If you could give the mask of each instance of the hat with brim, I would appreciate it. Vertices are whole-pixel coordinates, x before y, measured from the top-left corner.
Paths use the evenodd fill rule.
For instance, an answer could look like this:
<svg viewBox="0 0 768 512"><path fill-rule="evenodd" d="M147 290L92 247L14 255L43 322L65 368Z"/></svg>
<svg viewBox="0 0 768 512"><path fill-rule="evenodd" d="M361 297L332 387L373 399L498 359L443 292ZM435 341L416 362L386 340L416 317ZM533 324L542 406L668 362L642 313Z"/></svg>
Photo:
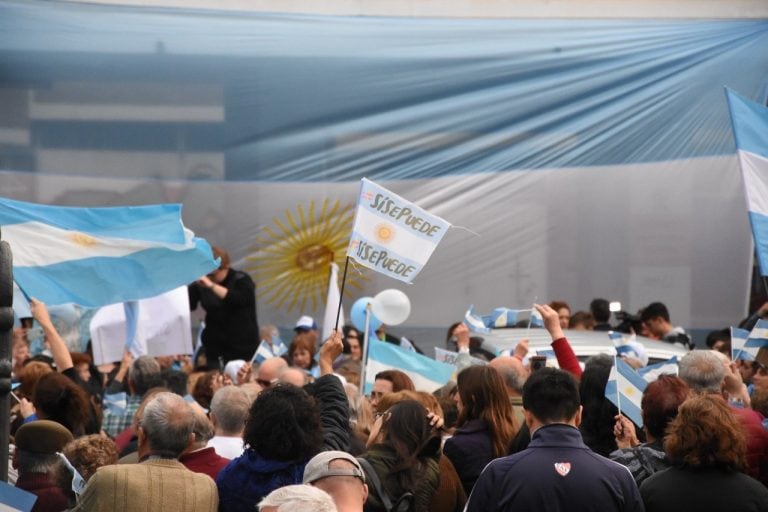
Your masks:
<svg viewBox="0 0 768 512"><path fill-rule="evenodd" d="M67 428L56 422L48 420L35 420L21 426L16 432L14 439L17 448L28 452L44 454L54 454L61 451L66 444L73 440L73 436Z"/></svg>
<svg viewBox="0 0 768 512"><path fill-rule="evenodd" d="M303 477L303 484L309 484L324 478L334 476L350 476L358 478L365 482L365 475L359 462L355 457L348 453L341 451L324 451L313 457L306 465ZM355 468L330 468L330 463L335 460L344 460L352 464Z"/></svg>

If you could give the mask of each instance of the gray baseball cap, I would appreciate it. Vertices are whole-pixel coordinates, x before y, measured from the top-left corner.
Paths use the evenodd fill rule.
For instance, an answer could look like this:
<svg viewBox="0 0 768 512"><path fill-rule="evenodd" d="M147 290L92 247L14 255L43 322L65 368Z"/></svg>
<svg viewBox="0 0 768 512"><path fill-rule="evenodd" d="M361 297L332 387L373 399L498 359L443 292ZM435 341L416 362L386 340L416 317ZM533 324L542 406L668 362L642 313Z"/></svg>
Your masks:
<svg viewBox="0 0 768 512"><path fill-rule="evenodd" d="M335 476L351 476L359 478L365 483L365 474L358 460L350 454L342 451L324 451L313 457L306 465L303 477L303 484L309 484L326 477ZM335 468L333 469L329 467L331 462L339 459L347 461L354 465L354 468Z"/></svg>

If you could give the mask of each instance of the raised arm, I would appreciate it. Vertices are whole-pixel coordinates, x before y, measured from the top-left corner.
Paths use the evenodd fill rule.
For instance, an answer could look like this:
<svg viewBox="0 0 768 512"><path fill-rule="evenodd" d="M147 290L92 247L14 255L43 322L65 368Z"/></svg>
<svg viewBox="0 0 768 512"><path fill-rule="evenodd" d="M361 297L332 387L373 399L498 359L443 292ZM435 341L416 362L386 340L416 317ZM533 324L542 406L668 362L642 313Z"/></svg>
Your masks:
<svg viewBox="0 0 768 512"><path fill-rule="evenodd" d="M560 326L558 313L548 305L541 305L535 304L534 306L541 315L545 326L552 339L551 345L555 353L560 368L570 373L579 380L582 374L582 370L576 357Z"/></svg>
<svg viewBox="0 0 768 512"><path fill-rule="evenodd" d="M41 326L45 335L45 338L49 345L54 361L59 372L63 372L73 367L72 359L69 350L64 341L56 330L52 322L48 311L46 305L42 302L32 298L30 302L30 307L33 317Z"/></svg>

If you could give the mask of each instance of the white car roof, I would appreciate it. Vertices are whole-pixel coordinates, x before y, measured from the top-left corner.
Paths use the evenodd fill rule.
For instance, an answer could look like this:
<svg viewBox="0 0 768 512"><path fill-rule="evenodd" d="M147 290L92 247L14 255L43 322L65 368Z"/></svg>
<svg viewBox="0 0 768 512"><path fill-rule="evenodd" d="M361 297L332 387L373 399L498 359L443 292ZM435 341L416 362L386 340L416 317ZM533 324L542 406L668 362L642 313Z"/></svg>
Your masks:
<svg viewBox="0 0 768 512"><path fill-rule="evenodd" d="M506 350L513 351L518 342L525 338L529 339L530 355L535 355L536 350L551 350L551 338L548 332L543 328L509 328L505 329L495 329L489 334L471 333L472 337L483 339L482 348L497 353ZM564 334L571 345L577 357L582 361L591 356L603 353L615 355L616 351L614 343L607 331L591 331L565 330ZM680 358L688 353L687 349L680 346L643 337L636 335L635 340L643 345L649 358L649 364L665 361L674 356ZM629 340L629 335L623 333L624 341Z"/></svg>

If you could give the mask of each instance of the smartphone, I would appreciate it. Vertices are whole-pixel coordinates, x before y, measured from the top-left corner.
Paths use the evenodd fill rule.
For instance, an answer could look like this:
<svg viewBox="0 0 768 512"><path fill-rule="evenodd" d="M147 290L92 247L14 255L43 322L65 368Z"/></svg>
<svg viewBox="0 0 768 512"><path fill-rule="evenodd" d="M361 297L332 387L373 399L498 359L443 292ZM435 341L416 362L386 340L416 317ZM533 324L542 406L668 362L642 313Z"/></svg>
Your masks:
<svg viewBox="0 0 768 512"><path fill-rule="evenodd" d="M546 356L534 355L536 356L529 356L530 365L531 369L531 373L541 369L546 367Z"/></svg>

